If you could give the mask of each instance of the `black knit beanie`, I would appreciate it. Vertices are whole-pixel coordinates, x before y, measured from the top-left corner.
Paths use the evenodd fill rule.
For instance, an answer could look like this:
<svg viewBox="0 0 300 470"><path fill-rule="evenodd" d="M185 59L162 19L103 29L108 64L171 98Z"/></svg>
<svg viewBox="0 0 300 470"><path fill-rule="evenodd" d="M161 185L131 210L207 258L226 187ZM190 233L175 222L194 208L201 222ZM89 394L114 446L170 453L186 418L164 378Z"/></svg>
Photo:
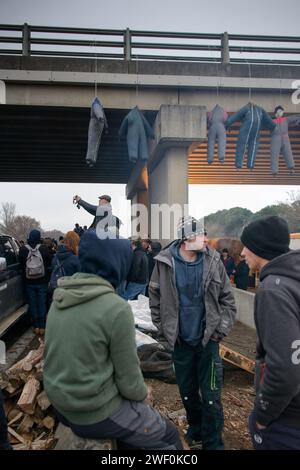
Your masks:
<svg viewBox="0 0 300 470"><path fill-rule="evenodd" d="M288 225L286 221L280 217L276 216L271 216L256 220L249 224L243 231L241 238L242 243L252 252L263 259L271 260L289 251L290 235Z"/></svg>

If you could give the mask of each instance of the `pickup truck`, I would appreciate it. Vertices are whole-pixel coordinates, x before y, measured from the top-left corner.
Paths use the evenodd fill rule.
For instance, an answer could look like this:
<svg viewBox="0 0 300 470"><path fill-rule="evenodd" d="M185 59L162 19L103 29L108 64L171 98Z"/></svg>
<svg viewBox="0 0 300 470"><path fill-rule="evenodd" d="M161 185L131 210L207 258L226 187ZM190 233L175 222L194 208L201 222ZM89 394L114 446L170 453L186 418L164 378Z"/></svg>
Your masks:
<svg viewBox="0 0 300 470"><path fill-rule="evenodd" d="M10 326L26 313L28 309L26 302L24 285L22 277L21 267L18 261L19 245L17 241L12 237L0 233L0 337L8 330Z"/></svg>

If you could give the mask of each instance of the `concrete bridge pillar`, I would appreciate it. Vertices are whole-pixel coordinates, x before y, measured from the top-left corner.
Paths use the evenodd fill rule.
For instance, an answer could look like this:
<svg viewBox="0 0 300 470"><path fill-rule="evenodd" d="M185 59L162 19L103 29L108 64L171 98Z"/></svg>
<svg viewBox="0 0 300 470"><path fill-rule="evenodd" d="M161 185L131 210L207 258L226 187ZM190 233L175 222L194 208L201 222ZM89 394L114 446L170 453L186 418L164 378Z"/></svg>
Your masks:
<svg viewBox="0 0 300 470"><path fill-rule="evenodd" d="M201 142L206 139L206 108L202 106L168 105L161 105L154 124L155 140L150 142L150 158L146 169L142 162L138 162L132 172L126 188L127 198L132 200L132 209L137 202L146 208L141 207L140 221L140 236L149 234L152 239L159 240L164 246L176 237L176 227L180 217L188 214L188 149L193 142ZM137 226L134 216L132 222L132 232L136 231Z"/></svg>
<svg viewBox="0 0 300 470"><path fill-rule="evenodd" d="M139 160L133 169L126 187L126 198L131 200L131 235L134 236L138 235L142 237L148 237L150 230L148 224L149 223L148 216L149 205L148 184L148 176L147 165Z"/></svg>
<svg viewBox="0 0 300 470"><path fill-rule="evenodd" d="M164 246L176 237L176 228L179 218L184 215L188 215L188 147L196 141L200 142L206 139L206 108L202 106L162 105L159 111L154 124L155 140L151 147L151 156L148 164L149 198L149 223L151 238L159 240Z"/></svg>

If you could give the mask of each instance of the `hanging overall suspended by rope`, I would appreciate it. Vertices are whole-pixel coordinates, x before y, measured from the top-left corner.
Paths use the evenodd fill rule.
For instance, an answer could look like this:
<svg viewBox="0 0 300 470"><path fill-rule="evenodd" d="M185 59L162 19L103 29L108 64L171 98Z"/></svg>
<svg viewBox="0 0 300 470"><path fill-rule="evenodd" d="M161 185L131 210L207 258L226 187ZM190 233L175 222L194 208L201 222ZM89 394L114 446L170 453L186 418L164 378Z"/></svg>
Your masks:
<svg viewBox="0 0 300 470"><path fill-rule="evenodd" d="M286 117L283 116L284 112L284 108L281 106L277 106L275 109L275 117L274 122L276 126L271 135L271 173L274 175L278 175L279 159L280 154L282 154L284 158L287 167L292 174L295 166L288 131L290 125L300 125L300 115L293 115Z"/></svg>
<svg viewBox="0 0 300 470"><path fill-rule="evenodd" d="M207 160L209 164L213 164L214 158L215 144L218 143L218 158L219 162L224 163L225 158L226 146L226 136L225 121L227 120L228 116L227 112L218 104L216 104L212 111L208 113L207 119L208 129L208 143Z"/></svg>
<svg viewBox="0 0 300 470"><path fill-rule="evenodd" d="M242 168L245 154L247 152L247 169L253 169L255 164L256 156L259 144L260 132L262 128L273 130L275 125L267 112L261 107L251 102L250 102L242 108L236 113L229 117L225 123L226 128L229 128L235 121L240 121L242 122L236 147L236 151L235 164L236 168Z"/></svg>
<svg viewBox="0 0 300 470"><path fill-rule="evenodd" d="M149 152L148 148L147 137L154 139L154 133L150 125L137 106L135 106L125 117L122 122L121 126L119 130L119 136L127 135L127 142L129 161L133 163L136 163L138 159L145 161L149 160Z"/></svg>
<svg viewBox="0 0 300 470"><path fill-rule="evenodd" d="M103 107L103 106L99 99L96 97L92 103L88 133L88 144L86 157L86 161L89 167L93 167L96 163L98 155L98 152L101 140L102 133L104 128L107 129L108 127L107 121Z"/></svg>

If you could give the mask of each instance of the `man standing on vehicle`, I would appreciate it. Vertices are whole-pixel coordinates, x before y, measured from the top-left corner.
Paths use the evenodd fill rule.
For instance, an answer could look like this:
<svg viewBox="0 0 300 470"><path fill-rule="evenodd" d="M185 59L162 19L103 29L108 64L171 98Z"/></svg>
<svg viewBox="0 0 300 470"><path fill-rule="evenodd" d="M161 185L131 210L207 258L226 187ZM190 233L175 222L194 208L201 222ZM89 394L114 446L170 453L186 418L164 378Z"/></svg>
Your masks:
<svg viewBox="0 0 300 470"><path fill-rule="evenodd" d="M99 222L103 221L103 228L107 230L107 227L114 228L116 232L116 235L118 238L120 227L122 224L121 220L117 217L112 214L111 198L109 195L105 195L99 196L99 202L98 206L89 204L85 201L79 196L75 195L73 198L73 203L77 205L78 208L83 207L86 211L95 216L93 222L89 228L97 229Z"/></svg>
<svg viewBox="0 0 300 470"><path fill-rule="evenodd" d="M183 403L186 410L189 427L185 437L190 446L202 440L202 448L208 450L224 448L222 434L224 421L221 400L221 390L223 378L222 363L219 354L219 341L227 335L233 326L236 310L232 288L219 254L207 246L207 234L201 223L192 217L183 218L178 228L178 239L155 257L156 262L149 286L149 294L152 319L159 332L159 340L167 349L172 351L176 377Z"/></svg>

